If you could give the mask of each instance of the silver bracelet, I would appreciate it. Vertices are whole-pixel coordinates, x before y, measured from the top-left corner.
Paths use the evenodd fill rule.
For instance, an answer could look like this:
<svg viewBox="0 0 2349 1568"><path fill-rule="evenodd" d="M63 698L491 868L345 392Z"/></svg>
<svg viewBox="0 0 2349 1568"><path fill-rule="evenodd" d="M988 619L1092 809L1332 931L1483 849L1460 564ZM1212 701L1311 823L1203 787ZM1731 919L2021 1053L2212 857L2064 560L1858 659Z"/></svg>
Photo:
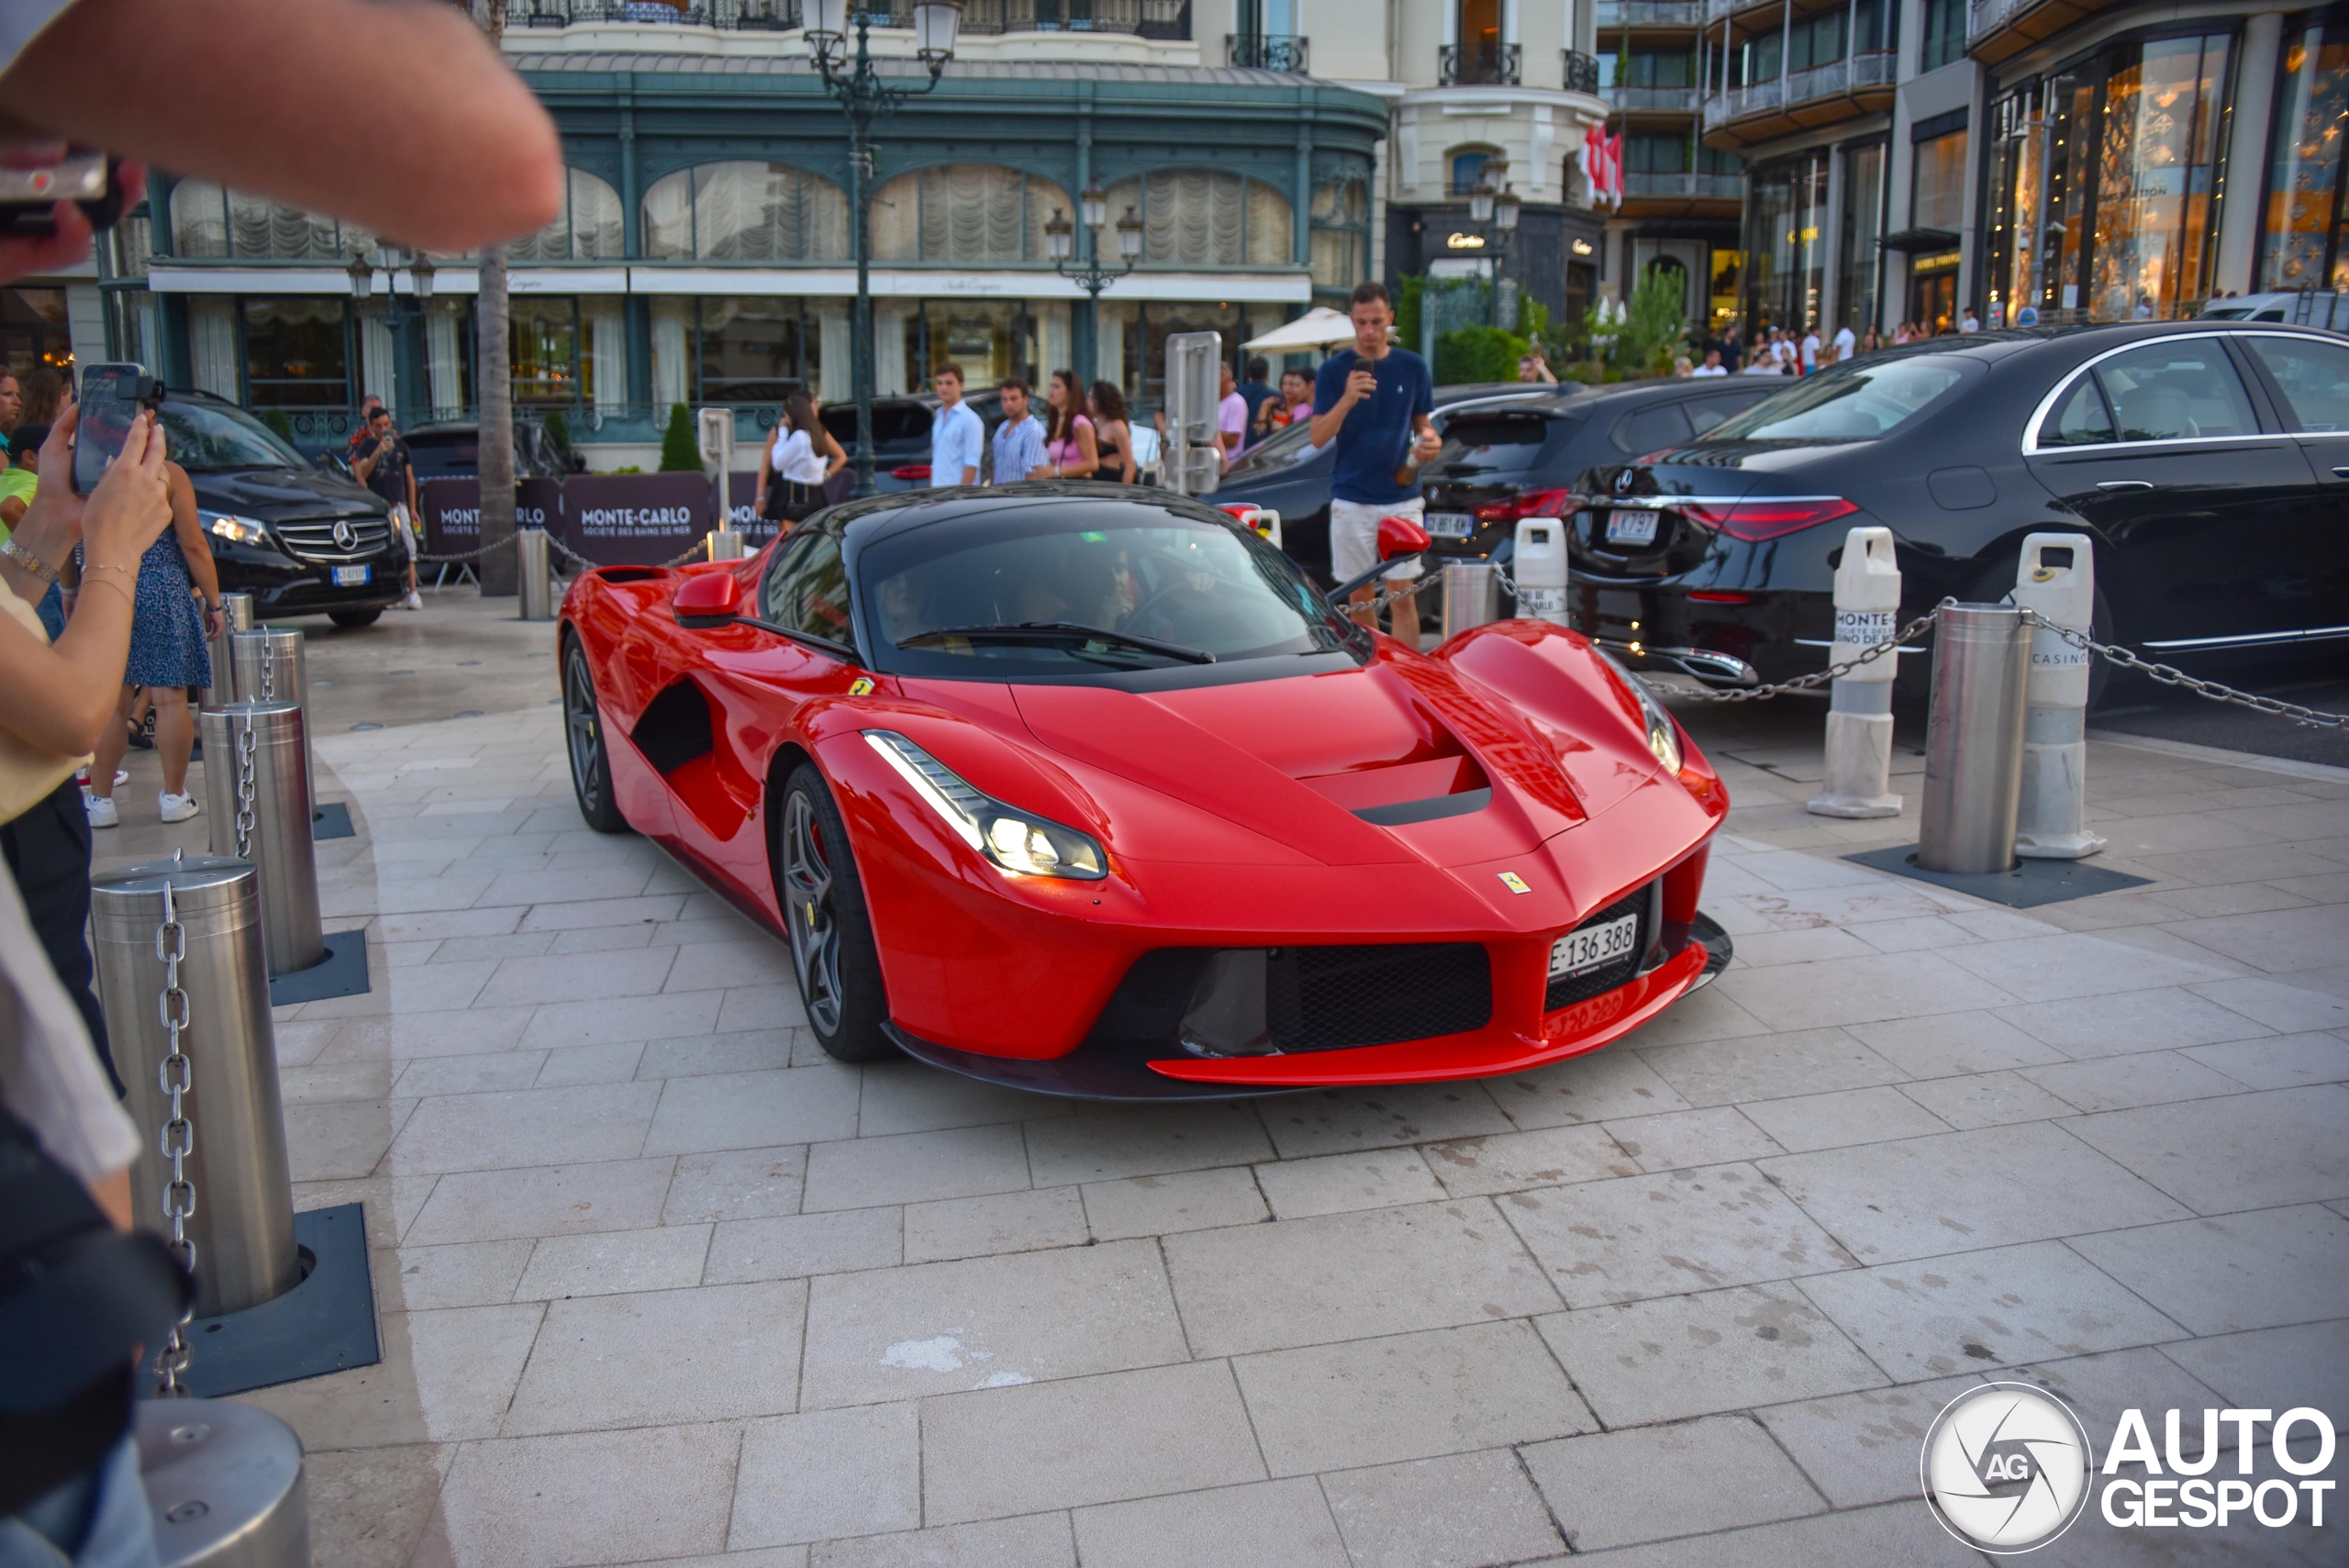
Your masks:
<svg viewBox="0 0 2349 1568"><path fill-rule="evenodd" d="M43 582L51 584L57 584L60 576L59 569L45 562L12 538L0 542L0 555L11 560Z"/></svg>

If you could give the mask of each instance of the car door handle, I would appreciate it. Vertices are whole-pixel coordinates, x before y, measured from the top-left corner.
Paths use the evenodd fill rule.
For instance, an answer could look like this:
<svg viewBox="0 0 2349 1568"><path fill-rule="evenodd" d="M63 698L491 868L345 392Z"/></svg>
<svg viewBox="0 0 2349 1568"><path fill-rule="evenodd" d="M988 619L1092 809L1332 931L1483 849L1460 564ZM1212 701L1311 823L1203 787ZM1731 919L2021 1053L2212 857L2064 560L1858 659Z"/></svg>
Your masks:
<svg viewBox="0 0 2349 1568"><path fill-rule="evenodd" d="M2336 465L2332 469L2337 477L2349 478L2349 465Z"/></svg>
<svg viewBox="0 0 2349 1568"><path fill-rule="evenodd" d="M2155 486L2150 482L2136 480L2117 480L2098 483L2097 488L2106 492L2120 491L2150 490Z"/></svg>

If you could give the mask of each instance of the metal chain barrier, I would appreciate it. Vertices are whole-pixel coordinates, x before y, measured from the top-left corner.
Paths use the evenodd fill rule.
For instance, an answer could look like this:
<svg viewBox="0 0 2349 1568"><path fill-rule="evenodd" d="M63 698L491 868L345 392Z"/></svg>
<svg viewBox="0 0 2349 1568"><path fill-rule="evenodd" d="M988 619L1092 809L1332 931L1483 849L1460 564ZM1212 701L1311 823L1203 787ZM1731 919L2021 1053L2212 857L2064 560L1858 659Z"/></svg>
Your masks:
<svg viewBox="0 0 2349 1568"><path fill-rule="evenodd" d="M234 819L236 852L239 858L250 859L250 840L255 819L255 777L257 744L251 715L249 709L242 716L237 740L239 766L236 815Z"/></svg>
<svg viewBox="0 0 2349 1568"><path fill-rule="evenodd" d="M2219 683L2196 678L2172 666L2147 662L2122 646L2096 643L2087 632L2059 625L2027 607L2021 612L2027 624L2052 632L2075 648L2103 658L2117 666L2142 672L2160 684L2181 688L2205 698L2288 719L2304 727L2349 728L2349 715L2329 713L2234 689Z"/></svg>
<svg viewBox="0 0 2349 1568"><path fill-rule="evenodd" d="M176 915L173 887L167 873L162 889L162 917L155 935L156 952L165 970L158 1002L160 1019L167 1033L168 1050L158 1067L160 1087L169 1097L169 1116L161 1132L161 1151L170 1162L170 1179L163 1189L162 1207L172 1252L192 1276L197 1262L197 1248L186 1232L186 1221L195 1214L196 1193L184 1164L193 1149L193 1128L185 1114L184 1097L192 1085L192 1063L182 1047L182 1033L188 1024L188 997L179 983L179 966L184 956L184 930ZM181 1380L193 1358L184 1331L192 1321L192 1304L173 1326L158 1358L158 1392L166 1396L185 1395Z"/></svg>
<svg viewBox="0 0 2349 1568"><path fill-rule="evenodd" d="M1762 700L1825 684L1920 638L1932 626L1939 613L1939 607L1909 621L1891 640L1870 645L1854 658L1830 665L1820 671L1778 683L1722 690L1700 687L1673 687L1671 695L1690 696L1711 702L1736 703Z"/></svg>
<svg viewBox="0 0 2349 1568"><path fill-rule="evenodd" d="M448 564L470 562L478 560L495 547L485 545L473 550L460 553L443 554L433 554L419 552L414 557L418 564Z"/></svg>
<svg viewBox="0 0 2349 1568"><path fill-rule="evenodd" d="M261 698L264 701L274 701L274 639L264 636L262 647L261 677Z"/></svg>

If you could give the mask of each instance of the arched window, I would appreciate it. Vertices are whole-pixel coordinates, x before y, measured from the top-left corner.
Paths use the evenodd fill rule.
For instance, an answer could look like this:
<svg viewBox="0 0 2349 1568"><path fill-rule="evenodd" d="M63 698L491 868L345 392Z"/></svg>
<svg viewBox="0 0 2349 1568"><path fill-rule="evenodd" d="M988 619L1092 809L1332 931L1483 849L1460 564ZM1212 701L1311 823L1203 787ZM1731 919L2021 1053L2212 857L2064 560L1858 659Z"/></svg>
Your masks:
<svg viewBox="0 0 2349 1568"><path fill-rule="evenodd" d="M1047 261L1044 226L1055 207L1074 217L1074 204L1057 184L1018 170L992 165L962 164L935 167L901 174L885 183L874 194L872 225L873 253L879 260L1012 264Z"/></svg>
<svg viewBox="0 0 2349 1568"><path fill-rule="evenodd" d="M1236 174L1200 169L1177 169L1127 178L1108 189L1108 212L1112 224L1133 207L1144 222L1143 262L1184 266L1285 266L1294 263L1294 211L1287 197L1274 185Z"/></svg>
<svg viewBox="0 0 2349 1568"><path fill-rule="evenodd" d="M556 217L539 233L509 242L508 260L522 262L620 259L624 254L624 220L619 195L610 183L581 169L569 169L565 202Z"/></svg>
<svg viewBox="0 0 2349 1568"><path fill-rule="evenodd" d="M642 201L644 254L655 259L786 262L847 260L850 252L848 205L843 191L827 179L789 166L749 161L727 161L701 165L666 174L649 187Z"/></svg>
<svg viewBox="0 0 2349 1568"><path fill-rule="evenodd" d="M1367 265L1370 204L1366 181L1356 173L1325 177L1315 186L1310 211L1310 264L1315 286L1324 289L1350 289L1368 275Z"/></svg>
<svg viewBox="0 0 2349 1568"><path fill-rule="evenodd" d="M1487 162L1501 155L1496 150L1489 148L1462 148L1446 154L1450 178L1449 192L1455 195L1465 195L1470 193Z"/></svg>
<svg viewBox="0 0 2349 1568"><path fill-rule="evenodd" d="M354 251L371 250L378 244L374 236L361 228L260 197L232 192L208 182L183 180L174 186L169 197L173 253L186 257L337 261Z"/></svg>

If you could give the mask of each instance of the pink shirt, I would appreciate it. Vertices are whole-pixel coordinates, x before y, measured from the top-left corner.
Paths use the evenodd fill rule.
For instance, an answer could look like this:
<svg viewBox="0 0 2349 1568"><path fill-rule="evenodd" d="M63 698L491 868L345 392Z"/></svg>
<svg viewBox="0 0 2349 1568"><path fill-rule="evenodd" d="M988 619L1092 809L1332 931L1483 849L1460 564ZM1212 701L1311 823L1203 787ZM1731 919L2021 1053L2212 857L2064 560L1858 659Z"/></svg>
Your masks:
<svg viewBox="0 0 2349 1568"><path fill-rule="evenodd" d="M1077 428L1091 430L1092 423L1087 417L1079 414L1071 428L1071 433L1066 439L1057 441L1047 441L1045 450L1048 462L1054 467L1071 466L1083 460L1083 451L1074 433Z"/></svg>

